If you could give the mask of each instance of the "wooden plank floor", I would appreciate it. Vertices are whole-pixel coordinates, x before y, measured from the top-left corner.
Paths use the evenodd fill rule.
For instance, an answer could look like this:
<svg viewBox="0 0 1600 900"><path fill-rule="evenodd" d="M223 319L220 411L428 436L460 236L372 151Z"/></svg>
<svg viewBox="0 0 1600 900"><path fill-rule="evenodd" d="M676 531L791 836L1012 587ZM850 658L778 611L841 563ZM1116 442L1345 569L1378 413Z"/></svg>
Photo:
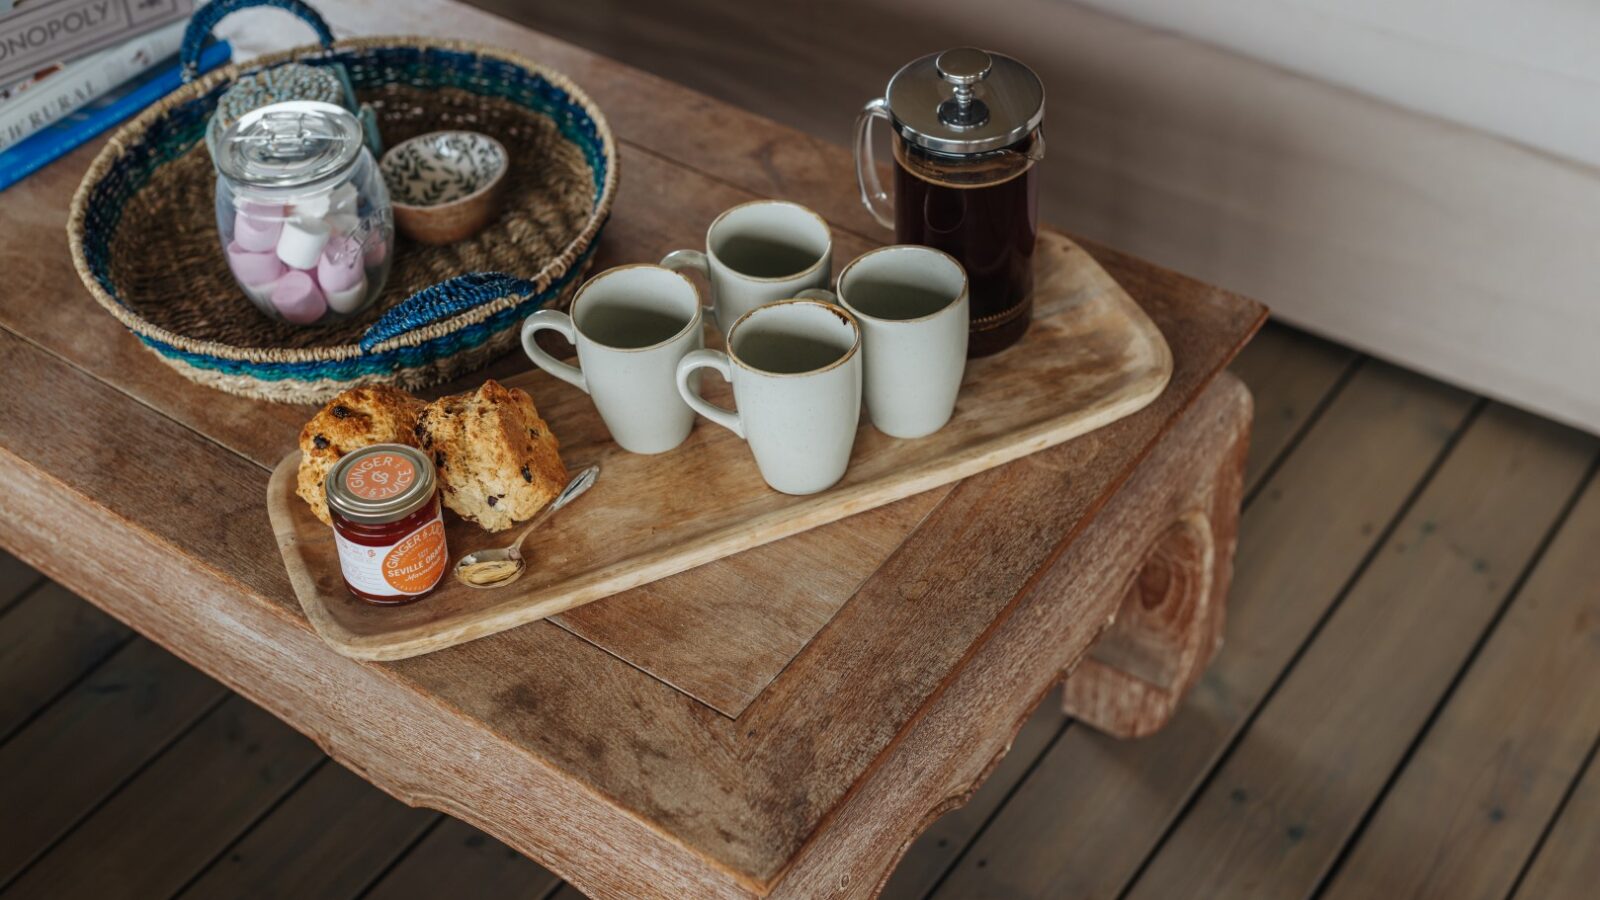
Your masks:
<svg viewBox="0 0 1600 900"><path fill-rule="evenodd" d="M1257 396L1257 418L1225 648L1169 729L1141 742L1117 742L1069 721L1049 702L1024 727L1012 750L968 805L944 817L911 849L887 887L889 898L1470 897L1592 897L1600 880L1600 637L1600 441L1273 324L1233 367ZM548 872L466 825L429 811L408 809L326 758L301 736L13 559L0 553L0 826L0 900L7 898L524 898L580 896Z"/></svg>

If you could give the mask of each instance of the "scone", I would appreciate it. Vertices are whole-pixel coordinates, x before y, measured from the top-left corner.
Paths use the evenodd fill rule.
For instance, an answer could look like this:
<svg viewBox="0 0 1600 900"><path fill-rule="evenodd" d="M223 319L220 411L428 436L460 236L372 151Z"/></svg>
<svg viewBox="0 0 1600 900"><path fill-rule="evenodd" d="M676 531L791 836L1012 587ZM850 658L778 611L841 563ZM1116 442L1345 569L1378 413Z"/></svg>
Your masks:
<svg viewBox="0 0 1600 900"><path fill-rule="evenodd" d="M416 428L417 418L424 406L423 402L398 388L377 385L349 389L338 395L305 425L299 439L302 456L298 474L297 494L308 503L315 515L325 523L331 524L323 486L327 473L343 455L363 447L380 443L400 443L417 446Z"/></svg>
<svg viewBox="0 0 1600 900"><path fill-rule="evenodd" d="M418 418L417 433L421 448L432 455L446 505L456 513L490 531L500 531L534 515L564 488L568 477L558 452L560 445L525 391L507 388L491 379L475 392L444 397L427 405Z"/></svg>

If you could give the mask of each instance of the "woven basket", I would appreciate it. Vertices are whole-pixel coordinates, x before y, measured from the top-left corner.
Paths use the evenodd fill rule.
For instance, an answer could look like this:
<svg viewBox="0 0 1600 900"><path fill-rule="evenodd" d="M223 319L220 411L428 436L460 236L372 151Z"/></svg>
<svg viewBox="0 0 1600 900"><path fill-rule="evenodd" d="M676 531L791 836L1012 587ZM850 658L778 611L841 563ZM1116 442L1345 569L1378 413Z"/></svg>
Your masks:
<svg viewBox="0 0 1600 900"><path fill-rule="evenodd" d="M516 343L519 324L531 311L568 296L586 268L609 213L617 185L616 148L604 117L584 93L561 75L514 54L468 43L385 37L334 42L325 22L299 0L215 0L197 11L185 41L185 62L193 59L217 19L241 7L268 5L289 9L311 24L322 43L258 59L249 67L229 66L186 84L117 132L93 163L74 197L67 231L74 262L88 290L148 347L188 378L235 394L287 402L321 402L353 384L384 382L417 389L480 367ZM440 129L467 128L496 136L512 155L502 217L474 238L439 248L399 241L389 280L377 302L362 316L324 327L302 328L271 320L254 309L234 283L220 248L213 205L214 171L201 138L218 98L238 75L287 61L343 65L360 101L374 108L386 144Z"/></svg>

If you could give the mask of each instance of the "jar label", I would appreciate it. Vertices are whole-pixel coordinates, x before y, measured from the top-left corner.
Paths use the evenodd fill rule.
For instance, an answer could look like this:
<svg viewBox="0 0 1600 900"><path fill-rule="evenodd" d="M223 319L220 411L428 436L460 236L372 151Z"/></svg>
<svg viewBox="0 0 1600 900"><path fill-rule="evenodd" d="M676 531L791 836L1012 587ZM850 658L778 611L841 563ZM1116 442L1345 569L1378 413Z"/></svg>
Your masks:
<svg viewBox="0 0 1600 900"><path fill-rule="evenodd" d="M362 458L349 468L344 477L345 484L351 493L364 500L378 501L401 495L416 480L417 472L413 463L404 456L394 453L373 453Z"/></svg>
<svg viewBox="0 0 1600 900"><path fill-rule="evenodd" d="M380 596L395 596L423 594L432 589L444 575L448 562L445 533L441 513L437 508L434 517L393 544L382 546L371 546L355 543L335 531L335 538L343 575L351 586L365 593Z"/></svg>

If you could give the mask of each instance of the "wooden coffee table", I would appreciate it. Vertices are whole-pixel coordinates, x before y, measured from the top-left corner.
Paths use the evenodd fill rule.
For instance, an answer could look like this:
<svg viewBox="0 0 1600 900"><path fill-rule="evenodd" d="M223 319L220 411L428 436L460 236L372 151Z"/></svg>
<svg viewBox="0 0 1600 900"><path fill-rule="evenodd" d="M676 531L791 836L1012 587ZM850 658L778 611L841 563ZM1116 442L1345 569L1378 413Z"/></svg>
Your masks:
<svg viewBox="0 0 1600 900"><path fill-rule="evenodd" d="M1159 728L1215 651L1229 576L1250 412L1249 394L1222 369L1265 317L1262 306L1100 247L1085 245L1162 328L1177 361L1170 387L1151 407L1108 428L979 476L500 635L396 664L359 663L333 653L310 631L291 594L262 502L270 466L290 447L308 410L239 399L189 384L147 353L81 290L63 238L67 201L96 148L86 148L0 197L0 377L5 398L0 424L0 544L308 734L340 761L406 802L440 809L486 829L598 897L870 896L921 828L980 784L1033 706L1065 675L1068 711L1113 734L1132 737ZM596 265L655 259L672 247L693 246L716 211L754 196L799 199L833 222L842 261L887 238L858 206L844 150L467 7L407 0L319 3L338 33L444 33L506 46L567 72L604 107L621 142L622 189ZM528 366L507 358L485 373L506 376ZM287 19L280 33L305 39Z"/></svg>

